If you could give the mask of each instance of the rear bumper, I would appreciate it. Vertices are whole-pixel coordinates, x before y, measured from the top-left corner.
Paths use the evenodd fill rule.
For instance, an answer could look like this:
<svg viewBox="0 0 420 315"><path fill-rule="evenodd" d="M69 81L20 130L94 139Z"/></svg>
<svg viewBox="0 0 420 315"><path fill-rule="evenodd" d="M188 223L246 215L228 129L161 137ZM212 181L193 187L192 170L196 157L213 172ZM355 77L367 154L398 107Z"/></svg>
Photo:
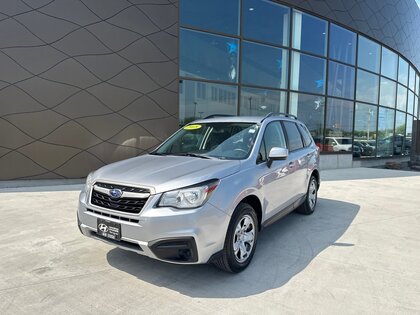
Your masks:
<svg viewBox="0 0 420 315"><path fill-rule="evenodd" d="M137 215L120 213L86 203L86 194L82 192L79 199L78 216L78 225L82 234L88 237L99 240L114 246L156 259L177 264L192 264L207 263L212 255L223 249L225 237L230 218L226 213L220 210L208 202L202 207L190 210L178 210L170 208L156 208L152 206L159 196L152 196L141 212ZM98 218L104 219L121 224L121 241L116 241L97 235L97 222Z"/></svg>

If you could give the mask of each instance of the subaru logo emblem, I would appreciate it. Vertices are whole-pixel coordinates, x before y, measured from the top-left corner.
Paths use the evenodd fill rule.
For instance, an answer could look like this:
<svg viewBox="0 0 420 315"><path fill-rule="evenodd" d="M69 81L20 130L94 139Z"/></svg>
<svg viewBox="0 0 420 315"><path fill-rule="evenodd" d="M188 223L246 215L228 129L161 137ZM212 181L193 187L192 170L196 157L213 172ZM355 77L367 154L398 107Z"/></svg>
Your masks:
<svg viewBox="0 0 420 315"><path fill-rule="evenodd" d="M102 223L98 225L98 228L101 232L106 233L108 232L108 226L106 224Z"/></svg>
<svg viewBox="0 0 420 315"><path fill-rule="evenodd" d="M114 188L109 191L109 194L112 198L117 199L121 197L123 193L121 189Z"/></svg>

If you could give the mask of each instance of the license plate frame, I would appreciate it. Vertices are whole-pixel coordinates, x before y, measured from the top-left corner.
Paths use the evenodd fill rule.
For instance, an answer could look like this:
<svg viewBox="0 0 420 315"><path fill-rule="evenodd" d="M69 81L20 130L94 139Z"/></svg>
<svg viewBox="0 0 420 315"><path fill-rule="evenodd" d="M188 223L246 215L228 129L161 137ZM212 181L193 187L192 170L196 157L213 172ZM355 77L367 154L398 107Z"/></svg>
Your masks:
<svg viewBox="0 0 420 315"><path fill-rule="evenodd" d="M119 241L121 240L121 225L122 224L111 221L104 219L98 218L97 221L97 234L100 236L110 239L110 240Z"/></svg>

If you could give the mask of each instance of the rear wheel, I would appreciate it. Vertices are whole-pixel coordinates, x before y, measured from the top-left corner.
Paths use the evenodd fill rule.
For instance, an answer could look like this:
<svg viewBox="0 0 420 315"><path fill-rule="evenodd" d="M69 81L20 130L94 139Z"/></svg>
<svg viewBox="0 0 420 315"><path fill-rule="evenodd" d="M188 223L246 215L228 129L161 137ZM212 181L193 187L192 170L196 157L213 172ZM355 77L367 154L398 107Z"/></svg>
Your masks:
<svg viewBox="0 0 420 315"><path fill-rule="evenodd" d="M309 183L305 200L296 210L296 212L307 215L309 215L313 213L315 209L317 201L318 184L317 180L315 176L311 176Z"/></svg>
<svg viewBox="0 0 420 315"><path fill-rule="evenodd" d="M230 222L225 241L224 249L219 257L213 262L217 267L228 272L236 273L245 269L251 261L255 251L258 232L258 222L256 212L251 205L244 203L240 203L235 210Z"/></svg>

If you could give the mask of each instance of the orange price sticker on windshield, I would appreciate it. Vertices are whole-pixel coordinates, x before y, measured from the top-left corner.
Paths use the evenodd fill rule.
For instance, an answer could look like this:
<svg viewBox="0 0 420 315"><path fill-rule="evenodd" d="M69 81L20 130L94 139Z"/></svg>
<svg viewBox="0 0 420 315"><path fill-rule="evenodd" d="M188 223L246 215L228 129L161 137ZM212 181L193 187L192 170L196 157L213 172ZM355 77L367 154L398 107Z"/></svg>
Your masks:
<svg viewBox="0 0 420 315"><path fill-rule="evenodd" d="M199 129L203 126L202 125L196 124L191 124L193 125L188 125L183 128L185 130L194 130Z"/></svg>

